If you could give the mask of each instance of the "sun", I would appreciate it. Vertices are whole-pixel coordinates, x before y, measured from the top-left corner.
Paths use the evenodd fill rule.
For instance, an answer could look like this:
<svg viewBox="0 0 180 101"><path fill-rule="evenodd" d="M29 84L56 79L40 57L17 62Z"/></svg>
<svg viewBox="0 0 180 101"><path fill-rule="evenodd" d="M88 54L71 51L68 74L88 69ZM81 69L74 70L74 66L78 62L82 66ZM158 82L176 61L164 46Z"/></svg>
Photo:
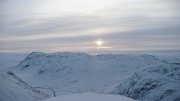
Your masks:
<svg viewBox="0 0 180 101"><path fill-rule="evenodd" d="M96 45L100 47L101 46L102 46L104 42L100 40L97 40L96 43Z"/></svg>

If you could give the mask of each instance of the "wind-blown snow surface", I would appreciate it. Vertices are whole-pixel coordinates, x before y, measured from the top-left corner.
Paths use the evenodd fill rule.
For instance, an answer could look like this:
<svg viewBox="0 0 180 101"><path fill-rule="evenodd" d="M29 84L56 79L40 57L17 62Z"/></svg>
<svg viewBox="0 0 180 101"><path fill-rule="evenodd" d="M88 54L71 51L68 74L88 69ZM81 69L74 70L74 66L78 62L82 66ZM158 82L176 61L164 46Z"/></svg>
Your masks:
<svg viewBox="0 0 180 101"><path fill-rule="evenodd" d="M126 97L117 95L107 94L90 93L84 93L80 94L73 94L65 95L57 97L51 98L44 101L136 101L131 99L130 99Z"/></svg>
<svg viewBox="0 0 180 101"><path fill-rule="evenodd" d="M158 71L161 71L162 67L166 66L167 68L172 67L178 69L176 77L178 78L180 74L179 73L179 64L177 61L174 63L169 63L167 59L158 58L154 56L145 54L141 55L118 55L110 54L98 55L94 56L83 53L67 53L69 52L55 53L47 54L39 52L33 52L24 59L21 63L16 66L11 68L11 69L16 75L24 80L31 85L41 87L52 88L56 93L56 95L70 94L74 93L87 92L110 93L114 93L114 90L120 94L123 94L129 97L142 100L146 97L146 100L152 100L147 97L153 97L146 94L150 91L160 97L164 91L160 90L156 87L151 88L156 90L155 91L149 90L142 94L139 94L137 98L124 93L120 93L122 89L115 89L118 87L113 85L118 85L122 83L132 75L137 72L142 70L146 68L150 68L150 69L155 67L157 69L154 73L158 75L157 77L149 72L145 73L141 76L145 75L146 79L150 79L152 77L155 79L159 80L163 79L163 85L157 85L163 88L160 89L169 87L170 84L175 88L179 83L179 79L167 78L167 73L158 73ZM169 93L163 96L172 96ZM175 93L179 92L179 89L176 89ZM173 71L169 71L170 74ZM169 83L173 81L174 79L173 83ZM159 100L164 100L163 98ZM125 83L124 85L126 85L126 81ZM128 87L128 81L127 84ZM174 90L173 93L174 95Z"/></svg>

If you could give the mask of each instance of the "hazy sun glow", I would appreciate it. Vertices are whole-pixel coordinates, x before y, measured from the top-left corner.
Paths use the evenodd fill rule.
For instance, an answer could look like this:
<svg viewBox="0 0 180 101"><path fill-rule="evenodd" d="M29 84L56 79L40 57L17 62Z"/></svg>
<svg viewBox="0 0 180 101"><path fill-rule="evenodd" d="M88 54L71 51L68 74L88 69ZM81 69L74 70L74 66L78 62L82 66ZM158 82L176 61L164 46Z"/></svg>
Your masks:
<svg viewBox="0 0 180 101"><path fill-rule="evenodd" d="M98 47L102 46L104 42L100 40L98 40L97 39L96 44Z"/></svg>
<svg viewBox="0 0 180 101"><path fill-rule="evenodd" d="M180 33L180 15L179 11L180 7L180 0L0 0L0 52L10 52L45 51L49 52L66 51L72 52L76 51L89 52L87 53L95 52L99 53L107 51L109 53L113 52L126 51L136 51L140 50L144 51L169 50L178 50L179 52L180 46Z"/></svg>

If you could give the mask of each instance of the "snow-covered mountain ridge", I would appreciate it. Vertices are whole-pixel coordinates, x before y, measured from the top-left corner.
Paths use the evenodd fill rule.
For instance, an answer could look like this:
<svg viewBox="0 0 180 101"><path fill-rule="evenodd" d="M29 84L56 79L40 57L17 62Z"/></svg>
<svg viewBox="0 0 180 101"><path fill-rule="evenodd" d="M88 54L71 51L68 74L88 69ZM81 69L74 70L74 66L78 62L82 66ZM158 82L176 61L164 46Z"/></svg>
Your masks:
<svg viewBox="0 0 180 101"><path fill-rule="evenodd" d="M0 73L0 101L33 101L42 100L50 97L50 96L44 93L33 87L32 87L25 82L23 81L19 78L13 73L9 71L7 73L1 72Z"/></svg>
<svg viewBox="0 0 180 101"><path fill-rule="evenodd" d="M112 93L122 94L135 99L142 99L140 100L146 99L147 100L149 96L147 93L152 93L156 92L157 88L151 88L156 90L155 91L149 90L145 90L145 94L141 92L134 97L134 90L133 92L134 87L129 87L128 94L124 93L123 91L127 92L125 87L121 88L121 86L113 86L116 85L122 84L128 86L129 82L125 80L129 80L134 74L134 73L140 75L142 73L141 78L137 78L137 82L144 81L144 83L150 79L154 80L155 79L162 81L164 80L164 84L160 87L165 88L170 86L167 85L171 84L176 87L179 83L179 79L177 79L179 74L179 67L178 63L172 63L172 61L168 64L168 59L164 59L151 55L146 54L138 55L109 54L95 55L90 55L83 53L73 53L65 52L55 53L51 53L33 52L26 57L21 63L16 66L11 68L11 72L12 71L19 77L25 81L29 84L35 86L45 87L54 89L56 94L59 95L75 93L84 92ZM167 68L169 74L172 72L168 69L171 67L176 68L176 76L168 77L166 73L165 74ZM146 72L148 68L154 70L154 72ZM145 86L142 84L142 87L136 86L139 90ZM163 91L155 95L162 96ZM170 83L173 79L176 82ZM131 83L135 79L131 79ZM165 99L159 99L163 101Z"/></svg>
<svg viewBox="0 0 180 101"><path fill-rule="evenodd" d="M133 75L132 75L126 79L125 79L112 90L111 93L125 95L134 99L138 99L144 101L179 101L180 99L180 86L179 88L180 82L180 65L178 64L160 64L162 65L153 66L140 70L137 72L133 73Z"/></svg>

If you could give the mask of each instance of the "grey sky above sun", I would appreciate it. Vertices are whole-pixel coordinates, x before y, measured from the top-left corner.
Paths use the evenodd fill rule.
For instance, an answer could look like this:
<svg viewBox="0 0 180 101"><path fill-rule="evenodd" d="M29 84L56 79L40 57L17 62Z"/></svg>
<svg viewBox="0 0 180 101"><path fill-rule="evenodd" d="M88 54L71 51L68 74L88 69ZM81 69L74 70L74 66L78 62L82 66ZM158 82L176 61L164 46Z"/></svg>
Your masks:
<svg viewBox="0 0 180 101"><path fill-rule="evenodd" d="M108 51L106 52L123 51L135 51L158 50L179 50L180 48L180 2L179 0L0 0L0 52L16 52L39 51L46 51L50 52L59 51L72 51L95 52ZM101 41L102 45L97 45L98 41Z"/></svg>

